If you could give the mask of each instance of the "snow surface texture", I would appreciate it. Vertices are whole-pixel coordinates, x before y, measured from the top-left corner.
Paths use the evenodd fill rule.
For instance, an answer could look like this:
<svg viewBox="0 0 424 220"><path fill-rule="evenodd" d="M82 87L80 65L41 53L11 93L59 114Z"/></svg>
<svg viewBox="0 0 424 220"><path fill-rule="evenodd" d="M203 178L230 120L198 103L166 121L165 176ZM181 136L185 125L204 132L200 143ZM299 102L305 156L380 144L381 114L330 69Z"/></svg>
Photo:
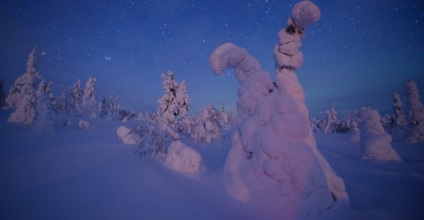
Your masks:
<svg viewBox="0 0 424 220"><path fill-rule="evenodd" d="M168 149L167 157L165 163L168 167L176 171L184 173L196 173L201 171L202 163L202 158L200 154L194 149L189 147L182 142L178 140L172 142Z"/></svg>
<svg viewBox="0 0 424 220"><path fill-rule="evenodd" d="M405 83L405 87L407 95L407 101L408 107L407 116L410 122L410 133L407 141L411 143L416 143L424 141L424 106L420 100L420 96L415 81L410 80Z"/></svg>
<svg viewBox="0 0 424 220"><path fill-rule="evenodd" d="M117 130L117 136L122 140L124 144L127 144L134 145L138 143L138 139L136 135L131 133L131 129L125 126L120 126Z"/></svg>
<svg viewBox="0 0 424 220"><path fill-rule="evenodd" d="M304 93L294 71L302 65L304 55L299 51L304 25L300 30L289 18L288 27L279 31L279 42L275 48L276 73L275 84L271 81L269 73L261 69L260 64L244 49L229 43L223 44L214 51L209 59L213 72L219 75L227 68L234 68L236 76L240 84L238 91L238 109L239 113L234 124L240 128L232 137L233 146L228 155L225 165L225 173L227 180L227 192L236 199L246 202L252 201L268 193L284 208L287 218L292 219L309 216L315 216L337 204L349 204L349 199L342 179L338 177L325 159L317 149L314 137L309 122L308 110L304 103ZM294 6L292 17L302 25L310 24L315 18L319 18L319 9L309 1L302 1Z"/></svg>
<svg viewBox="0 0 424 220"><path fill-rule="evenodd" d="M381 118L379 114L376 110L370 109L362 109L361 116L362 120L359 125L360 131L361 129L360 140L361 151L360 154L361 158L367 160L394 161L402 161L398 154L391 145L392 138L389 134L385 133L384 129L381 123Z"/></svg>
<svg viewBox="0 0 424 220"><path fill-rule="evenodd" d="M10 89L9 93L6 99L7 105L15 111L10 115L8 122L21 123L31 125L33 124L36 117L37 99L36 93L39 85L43 79L43 78L36 68L37 64L36 48L34 48L28 57L27 66L27 71L21 76L17 78L14 84Z"/></svg>

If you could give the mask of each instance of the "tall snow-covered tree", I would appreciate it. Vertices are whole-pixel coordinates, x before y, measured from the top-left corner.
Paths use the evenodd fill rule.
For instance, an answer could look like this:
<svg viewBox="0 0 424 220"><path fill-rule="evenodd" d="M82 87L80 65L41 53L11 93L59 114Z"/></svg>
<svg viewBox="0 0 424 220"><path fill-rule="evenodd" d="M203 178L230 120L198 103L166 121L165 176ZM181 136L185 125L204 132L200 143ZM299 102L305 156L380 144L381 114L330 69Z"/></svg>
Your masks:
<svg viewBox="0 0 424 220"><path fill-rule="evenodd" d="M2 110L5 106L6 108L6 96L7 98L4 87L4 83L3 80L0 80L0 110Z"/></svg>
<svg viewBox="0 0 424 220"><path fill-rule="evenodd" d="M97 115L97 100L95 88L96 78L90 76L86 83L86 85L82 99L81 110L82 108L82 113L94 119Z"/></svg>
<svg viewBox="0 0 424 220"><path fill-rule="evenodd" d="M54 111L52 105L51 98L49 97L50 89L48 83L47 85L43 79L39 84L38 89L36 94L37 98L36 117L34 124L34 130L41 131L53 131L54 115Z"/></svg>
<svg viewBox="0 0 424 220"><path fill-rule="evenodd" d="M117 111L118 107L117 109L117 104L118 104L115 100L114 90L110 90L109 101L109 113L113 115L115 115Z"/></svg>
<svg viewBox="0 0 424 220"><path fill-rule="evenodd" d="M174 121L181 117L185 116L188 113L189 109L190 100L186 90L186 86L184 81L179 84L174 78L173 72L169 71L168 70L167 75L162 74L161 77L163 80L162 84L165 94L158 100L159 106L158 110L160 115L161 115L163 120L171 126L173 125Z"/></svg>
<svg viewBox="0 0 424 220"><path fill-rule="evenodd" d="M420 101L420 97L419 92L417 86L415 82L410 80L405 83L405 87L407 96L407 107L408 105L407 113L407 117L409 122L410 128L409 136L407 141L411 143L416 143L424 141L424 108L422 102Z"/></svg>
<svg viewBox="0 0 424 220"><path fill-rule="evenodd" d="M402 108L402 103L400 95L397 93L393 93L392 96L393 101L393 105L392 110L393 108L393 114L391 118L391 125L390 132L393 138L399 140L403 139L407 125L407 121L405 117L405 114Z"/></svg>
<svg viewBox="0 0 424 220"><path fill-rule="evenodd" d="M235 75L240 85L237 104L239 113L235 121L237 128L232 138L233 145L226 159L224 170L226 181L227 192L236 199L243 201L250 201L264 195L271 197L284 208L286 219L295 219L301 216L312 216L341 204L348 204L349 200L342 178L338 177L330 165L318 150L309 122L309 112L304 102L305 96L295 71L303 64L303 54L299 50L305 27L318 21L320 17L320 9L310 1L301 1L293 6L292 15L288 18L287 27L278 32L279 40L274 49L275 67L275 83L270 79L270 75L262 69L258 61L244 49L229 43L224 44L215 49L209 59L210 64L214 73L221 75L226 68L234 68Z"/></svg>
<svg viewBox="0 0 424 220"><path fill-rule="evenodd" d="M81 114L81 109L80 105L81 93L82 93L80 80L79 79L77 83L73 85L71 94L70 95L70 105L69 103L70 109L70 113L75 116L80 116Z"/></svg>
<svg viewBox="0 0 424 220"><path fill-rule="evenodd" d="M36 48L34 48L28 57L26 72L21 76L17 78L13 86L10 88L9 93L6 99L7 104L13 111L8 120L10 122L27 124L32 125L36 116L37 94L38 87L42 80L43 82L43 78L37 69L37 59Z"/></svg>
<svg viewBox="0 0 424 220"><path fill-rule="evenodd" d="M68 117L70 112L69 99L69 91L67 87L61 87L61 92L60 96L57 96L52 98L52 107L55 114L55 118L54 122L55 126L58 126L69 125L69 121Z"/></svg>

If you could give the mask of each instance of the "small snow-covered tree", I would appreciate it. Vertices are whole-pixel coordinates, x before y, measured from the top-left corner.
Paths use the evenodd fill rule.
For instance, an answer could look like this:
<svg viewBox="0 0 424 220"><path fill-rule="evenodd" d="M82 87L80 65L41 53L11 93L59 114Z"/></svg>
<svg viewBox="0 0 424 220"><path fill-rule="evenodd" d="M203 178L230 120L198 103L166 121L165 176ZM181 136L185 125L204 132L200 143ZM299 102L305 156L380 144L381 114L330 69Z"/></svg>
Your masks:
<svg viewBox="0 0 424 220"><path fill-rule="evenodd" d="M70 95L70 102L69 107L70 105L70 111L72 115L76 116L80 116L81 114L80 102L82 90L81 89L81 84L79 79L77 83L73 85L71 94Z"/></svg>
<svg viewBox="0 0 424 220"><path fill-rule="evenodd" d="M53 131L54 115L51 99L49 96L49 87L45 82L43 79L39 85L36 95L37 95L37 106L36 111L37 115L34 124L34 130L41 131Z"/></svg>
<svg viewBox="0 0 424 220"><path fill-rule="evenodd" d="M218 110L211 105L207 105L198 116L192 137L196 142L202 142L209 143L216 139L220 137L219 123L219 119L220 115Z"/></svg>
<svg viewBox="0 0 424 220"><path fill-rule="evenodd" d="M354 141L357 142L361 141L360 140L360 131L358 127L358 123L355 121L351 121L351 129L349 131L349 138Z"/></svg>
<svg viewBox="0 0 424 220"><path fill-rule="evenodd" d="M232 105L230 111L228 115L228 121L231 125L233 123L236 116L235 111L234 105Z"/></svg>
<svg viewBox="0 0 424 220"><path fill-rule="evenodd" d="M362 120L359 124L360 132L360 157L363 159L377 160L384 161L402 161L398 154L391 145L392 138L389 134L385 133L384 129L381 123L381 119L380 115L376 110L364 108L361 113Z"/></svg>
<svg viewBox="0 0 424 220"><path fill-rule="evenodd" d="M419 92L417 86L415 82L410 80L405 83L405 87L407 96L407 106L408 104L407 117L409 122L410 128L409 136L407 141L411 143L416 143L424 141L424 108L422 102L420 101L420 97Z"/></svg>
<svg viewBox="0 0 424 220"><path fill-rule="evenodd" d="M89 78L86 83L86 85L82 99L81 110L82 108L82 113L93 118L97 117L96 116L97 110L97 100L95 88L96 78L90 77Z"/></svg>
<svg viewBox="0 0 424 220"><path fill-rule="evenodd" d="M393 101L393 105L392 110L393 108L393 114L391 120L391 127L390 132L394 139L400 140L403 139L405 134L405 130L407 126L407 121L405 117L405 114L402 108L402 102L399 94L397 93L393 93L392 95Z"/></svg>
<svg viewBox="0 0 424 220"><path fill-rule="evenodd" d="M37 64L36 48L34 48L28 57L26 73L16 79L14 85L10 88L9 93L6 99L6 103L13 111L8 120L10 122L27 124L31 125L34 121L36 116L37 94L38 87L42 80L43 82L43 78L36 68Z"/></svg>
<svg viewBox="0 0 424 220"><path fill-rule="evenodd" d="M114 90L110 90L109 101L109 113L113 115L117 115L116 114L118 108L117 107L117 102L115 101L115 97Z"/></svg>
<svg viewBox="0 0 424 220"><path fill-rule="evenodd" d="M3 80L0 80L0 110L2 110L5 106L6 108L6 95L5 93L4 84Z"/></svg>
<svg viewBox="0 0 424 220"><path fill-rule="evenodd" d="M221 110L219 116L219 124L222 126L226 125L227 123L228 125L228 115L225 111L224 105L222 105Z"/></svg>
<svg viewBox="0 0 424 220"><path fill-rule="evenodd" d="M105 96L103 95L101 103L99 103L99 116L102 117L107 116L109 112L109 103L107 101Z"/></svg>
<svg viewBox="0 0 424 220"><path fill-rule="evenodd" d="M339 121L337 117L337 113L335 110L333 101L330 101L330 111L326 111L326 121L325 132L323 133L327 134L330 133L337 132L337 127L339 123Z"/></svg>
<svg viewBox="0 0 424 220"><path fill-rule="evenodd" d="M52 107L55 114L55 118L54 122L55 126L71 125L68 118L68 114L70 110L69 107L69 93L68 88L62 86L61 90L61 94L60 96L51 98L52 102Z"/></svg>
<svg viewBox="0 0 424 220"><path fill-rule="evenodd" d="M186 86L184 81L179 84L174 78L173 72L169 71L168 70L167 75L162 74L161 77L163 80L162 85L165 93L158 101L159 105L158 112L162 117L164 121L172 127L174 123L174 121L179 119L179 117L182 117L188 113L189 109L190 100L186 90Z"/></svg>

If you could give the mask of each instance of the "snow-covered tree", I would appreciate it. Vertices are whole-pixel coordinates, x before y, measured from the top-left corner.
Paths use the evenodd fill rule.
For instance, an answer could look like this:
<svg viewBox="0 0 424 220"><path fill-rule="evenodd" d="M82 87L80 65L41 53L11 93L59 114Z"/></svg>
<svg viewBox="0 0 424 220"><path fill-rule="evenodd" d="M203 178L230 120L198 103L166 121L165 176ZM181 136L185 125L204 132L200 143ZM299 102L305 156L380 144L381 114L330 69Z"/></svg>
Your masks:
<svg viewBox="0 0 424 220"><path fill-rule="evenodd" d="M86 85L82 99L81 110L82 108L82 113L93 118L95 118L97 113L97 100L95 88L96 78L90 77L89 78L86 83Z"/></svg>
<svg viewBox="0 0 424 220"><path fill-rule="evenodd" d="M70 95L70 111L72 115L76 116L80 116L81 114L80 102L82 90L81 89L81 84L79 79L78 82L72 87L72 91Z"/></svg>
<svg viewBox="0 0 424 220"><path fill-rule="evenodd" d="M117 109L117 102L115 100L114 90L110 90L109 101L109 113L113 115L115 115L117 111L118 107Z"/></svg>
<svg viewBox="0 0 424 220"><path fill-rule="evenodd" d="M309 124L309 113L304 101L304 93L295 72L301 65L303 61L303 54L299 50L305 27L318 21L320 16L320 9L310 1L301 1L294 6L292 14L288 20L288 27L279 31L279 41L275 47L274 54L276 65L275 85L271 80L269 73L263 70L258 61L249 54L247 50L229 43L224 44L215 49L209 59L210 64L214 73L221 74L227 68L234 68L235 75L240 85L238 92L238 115L234 123L238 128L232 137L233 145L227 157L225 165L225 175L227 183L227 192L236 199L243 201L250 201L265 194L273 199L284 208L286 219L294 219L303 216L314 216L338 204L347 204L349 199L342 179L337 176L322 154L318 151L313 133Z"/></svg>
<svg viewBox="0 0 424 220"><path fill-rule="evenodd" d="M43 82L43 78L36 68L37 66L37 61L36 48L34 48L28 57L26 73L21 76L17 78L14 84L10 89L9 93L6 99L6 103L13 111L8 120L10 122L27 124L31 125L34 121L36 116L37 94L38 87L42 80Z"/></svg>
<svg viewBox="0 0 424 220"><path fill-rule="evenodd" d="M100 117L104 117L108 115L109 111L109 103L107 101L105 96L103 94L102 100L99 104L99 115Z"/></svg>
<svg viewBox="0 0 424 220"><path fill-rule="evenodd" d="M402 161L398 154L391 145L392 138L389 134L385 133L384 129L381 123L381 119L380 115L376 110L364 108L361 113L362 120L359 124L360 132L360 157L363 159L377 160L386 161Z"/></svg>
<svg viewBox="0 0 424 220"><path fill-rule="evenodd" d="M177 120L182 117L188 113L189 109L190 100L186 90L186 86L184 81L179 84L174 78L173 72L169 71L168 70L167 75L162 74L161 77L163 80L162 84L165 94L158 100L159 106L158 110L164 121L172 127L175 120Z"/></svg>
<svg viewBox="0 0 424 220"><path fill-rule="evenodd" d="M332 133L337 131L337 127L339 123L339 121L337 117L337 113L335 110L333 101L330 101L330 111L326 111L326 119L325 134Z"/></svg>
<svg viewBox="0 0 424 220"><path fill-rule="evenodd" d="M354 141L357 142L361 141L360 140L360 131L358 125L359 124L355 121L351 121L351 129L349 131L349 138Z"/></svg>
<svg viewBox="0 0 424 220"><path fill-rule="evenodd" d="M6 108L6 96L7 98L4 87L4 83L3 80L0 80L0 110L2 110L5 106Z"/></svg>
<svg viewBox="0 0 424 220"><path fill-rule="evenodd" d="M69 93L68 88L62 86L61 90L61 94L60 96L51 98L52 102L52 107L55 114L55 118L54 122L55 126L59 126L68 125L69 127L70 123L68 117L68 113L70 112L69 105Z"/></svg>
<svg viewBox="0 0 424 220"><path fill-rule="evenodd" d="M404 138L405 132L407 125L407 121L405 117L405 114L402 108L402 102L399 94L398 93L394 93L392 94L393 102L393 108L392 106L393 111L393 115L391 121L392 122L391 127L390 133L395 139L399 140Z"/></svg>
<svg viewBox="0 0 424 220"><path fill-rule="evenodd" d="M234 105L232 105L230 111L228 115L228 123L232 124L233 123L236 116L235 114L235 110Z"/></svg>
<svg viewBox="0 0 424 220"><path fill-rule="evenodd" d="M198 116L192 137L196 142L202 142L209 143L216 139L220 138L220 132L218 124L219 124L219 119L220 115L218 110L211 105L207 105Z"/></svg>
<svg viewBox="0 0 424 220"><path fill-rule="evenodd" d="M405 87L407 96L407 107L408 105L407 113L407 117L409 122L410 128L409 136L407 141L411 143L416 143L424 141L424 108L422 102L420 101L420 97L419 92L417 86L415 82L410 80L405 83Z"/></svg>
<svg viewBox="0 0 424 220"><path fill-rule="evenodd" d="M46 84L44 80L42 80L38 87L37 94L36 92L37 97L36 118L34 124L34 130L41 131L53 131L54 116L54 112L52 106L51 99L49 95L50 90L48 84Z"/></svg>
<svg viewBox="0 0 424 220"><path fill-rule="evenodd" d="M224 105L222 105L219 117L219 124L222 126L228 124L228 115L225 111Z"/></svg>

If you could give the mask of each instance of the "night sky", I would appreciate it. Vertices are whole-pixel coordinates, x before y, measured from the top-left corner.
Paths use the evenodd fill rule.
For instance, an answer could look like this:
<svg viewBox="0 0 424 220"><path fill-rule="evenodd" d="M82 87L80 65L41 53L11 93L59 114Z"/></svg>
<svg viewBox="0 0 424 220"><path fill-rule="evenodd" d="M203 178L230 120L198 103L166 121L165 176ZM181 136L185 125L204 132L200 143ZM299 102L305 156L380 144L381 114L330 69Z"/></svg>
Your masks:
<svg viewBox="0 0 424 220"><path fill-rule="evenodd" d="M231 70L219 77L212 74L207 61L212 51L221 44L230 42L245 48L260 61L264 69L274 75L273 48L277 40L277 32L285 26L292 7L298 0L227 1L221 0L200 1L188 0L160 1L88 1L84 0L56 1L2 0L0 5L0 79L5 80L7 92L17 77L25 73L27 58L33 47L37 46L39 65L38 69L47 81L53 81L56 89L60 86L72 86L79 78L84 85L89 75L97 78L97 91L99 98L114 88L122 107L137 111L157 111L157 101L163 94L160 75L171 69L178 81L186 80L191 102L191 111L197 112L208 103L220 107L223 103L227 109L236 102L238 84ZM306 103L313 115L320 116L320 112L328 109L330 99L334 101L336 109L342 116L349 109L371 106L385 113L391 113L391 93L395 91L401 94L405 105L403 82L409 79L415 80L424 97L424 1L414 0L357 1L353 0L315 0L322 13L320 22L308 28L301 49L304 54L304 64L297 72L306 94Z"/></svg>

